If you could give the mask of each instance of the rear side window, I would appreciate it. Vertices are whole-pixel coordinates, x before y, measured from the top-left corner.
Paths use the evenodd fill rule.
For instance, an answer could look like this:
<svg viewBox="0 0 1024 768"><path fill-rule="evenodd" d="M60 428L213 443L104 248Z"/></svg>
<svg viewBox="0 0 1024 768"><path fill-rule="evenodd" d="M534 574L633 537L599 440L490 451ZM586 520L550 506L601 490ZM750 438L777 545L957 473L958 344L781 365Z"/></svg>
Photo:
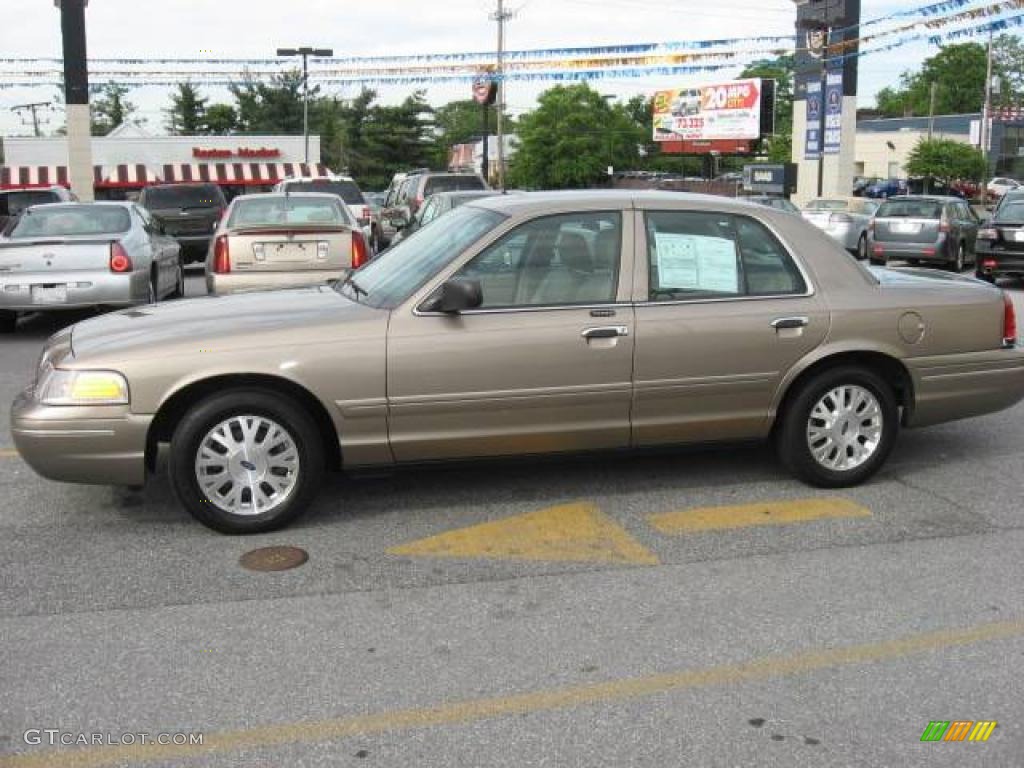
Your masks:
<svg viewBox="0 0 1024 768"><path fill-rule="evenodd" d="M151 187L144 190L142 199L145 206L150 209L181 208L226 207L226 202L222 192L217 185L188 185Z"/></svg>
<svg viewBox="0 0 1024 768"><path fill-rule="evenodd" d="M0 216L17 216L26 208L34 205L60 202L59 196L51 190L26 190L22 191L13 191L0 194Z"/></svg>
<svg viewBox="0 0 1024 768"><path fill-rule="evenodd" d="M909 218L940 219L942 212L942 204L931 201L901 200L887 202L881 205L876 214L878 218Z"/></svg>
<svg viewBox="0 0 1024 768"><path fill-rule="evenodd" d="M806 283L789 253L764 225L752 218L710 212L668 211L647 213L646 221L649 279L649 301L657 302L693 299L804 294L807 289Z"/></svg>
<svg viewBox="0 0 1024 768"><path fill-rule="evenodd" d="M415 186L418 179L410 178L403 182L396 196L396 204L403 205L407 203L413 195L412 196L412 191Z"/></svg>
<svg viewBox="0 0 1024 768"><path fill-rule="evenodd" d="M450 176L435 176L427 178L423 195L427 196L440 192L482 190L486 188L481 179L475 176L467 175L454 175Z"/></svg>

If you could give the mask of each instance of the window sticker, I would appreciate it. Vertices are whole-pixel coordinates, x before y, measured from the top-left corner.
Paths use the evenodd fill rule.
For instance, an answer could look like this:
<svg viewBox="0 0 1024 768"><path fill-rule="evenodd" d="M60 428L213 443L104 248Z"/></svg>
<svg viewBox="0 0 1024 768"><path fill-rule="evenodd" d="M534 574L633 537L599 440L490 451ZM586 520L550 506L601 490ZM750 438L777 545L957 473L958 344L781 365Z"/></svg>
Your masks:
<svg viewBox="0 0 1024 768"><path fill-rule="evenodd" d="M685 290L735 294L739 292L739 277L735 243L730 239L698 235L657 232L655 236L655 242L659 289Z"/></svg>

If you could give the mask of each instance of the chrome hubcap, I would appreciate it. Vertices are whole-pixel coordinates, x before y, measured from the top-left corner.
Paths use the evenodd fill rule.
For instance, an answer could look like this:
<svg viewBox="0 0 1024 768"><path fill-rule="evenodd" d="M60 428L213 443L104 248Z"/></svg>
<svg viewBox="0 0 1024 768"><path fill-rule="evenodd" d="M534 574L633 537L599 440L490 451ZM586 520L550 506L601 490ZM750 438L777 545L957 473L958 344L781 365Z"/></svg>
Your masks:
<svg viewBox="0 0 1024 768"><path fill-rule="evenodd" d="M860 386L848 385L833 389L824 395L813 408L807 424L807 441L813 457L822 466L833 471L848 471L860 467L874 455L880 445L883 427L882 411L877 398L868 390Z"/></svg>
<svg viewBox="0 0 1024 768"><path fill-rule="evenodd" d="M293 492L297 484L300 466L298 450L293 438L284 428L269 418L252 415L240 415L221 422L207 433L200 443L195 462L196 479L207 500L226 513L244 516L264 514L283 504Z"/></svg>

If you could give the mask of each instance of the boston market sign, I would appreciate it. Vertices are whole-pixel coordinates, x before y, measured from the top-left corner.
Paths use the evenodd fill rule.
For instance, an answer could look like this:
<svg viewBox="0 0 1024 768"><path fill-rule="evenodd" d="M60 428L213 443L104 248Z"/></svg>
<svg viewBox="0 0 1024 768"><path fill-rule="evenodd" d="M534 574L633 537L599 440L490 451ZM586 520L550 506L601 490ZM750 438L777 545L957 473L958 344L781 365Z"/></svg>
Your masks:
<svg viewBox="0 0 1024 768"><path fill-rule="evenodd" d="M206 149L198 147L193 147L192 152L193 157L199 159L227 159L235 157L242 158L260 159L265 158L278 158L282 154L280 149L263 147L257 148L240 147L236 149Z"/></svg>

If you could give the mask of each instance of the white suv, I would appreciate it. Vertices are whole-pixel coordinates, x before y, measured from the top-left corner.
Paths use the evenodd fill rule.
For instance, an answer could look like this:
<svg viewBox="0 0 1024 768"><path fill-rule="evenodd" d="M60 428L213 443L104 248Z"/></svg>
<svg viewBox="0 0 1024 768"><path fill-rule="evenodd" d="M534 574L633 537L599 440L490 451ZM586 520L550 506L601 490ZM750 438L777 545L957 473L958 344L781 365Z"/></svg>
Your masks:
<svg viewBox="0 0 1024 768"><path fill-rule="evenodd" d="M350 177L338 175L313 177L294 177L285 179L277 183L273 188L273 192L313 192L334 194L342 198L350 212L361 228L367 243L372 241L372 211L357 183Z"/></svg>

